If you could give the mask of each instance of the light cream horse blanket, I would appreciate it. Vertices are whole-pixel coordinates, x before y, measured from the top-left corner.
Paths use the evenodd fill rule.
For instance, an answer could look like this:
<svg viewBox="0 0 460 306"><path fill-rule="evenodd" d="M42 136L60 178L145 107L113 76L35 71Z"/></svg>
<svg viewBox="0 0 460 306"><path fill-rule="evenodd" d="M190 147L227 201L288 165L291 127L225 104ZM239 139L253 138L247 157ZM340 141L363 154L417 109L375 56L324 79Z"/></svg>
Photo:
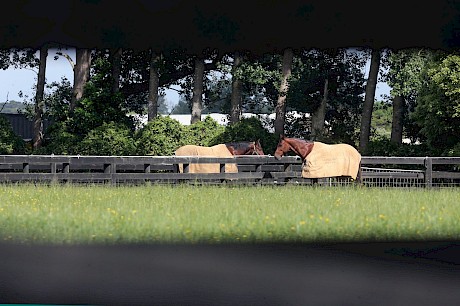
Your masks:
<svg viewBox="0 0 460 306"><path fill-rule="evenodd" d="M353 147L347 144L336 144L330 145L319 142L314 142L313 148L304 161L302 169L302 177L307 178L318 178L342 176L349 176L356 179L360 165L361 157L360 153Z"/></svg>
<svg viewBox="0 0 460 306"><path fill-rule="evenodd" d="M175 151L175 156L189 156L212 157L229 157L234 158L234 157L227 148L226 144L220 144L215 146L207 147L200 146L194 145L186 145L181 147ZM220 164L208 163L201 164L193 163L189 163L189 173L220 173ZM238 169L236 164L225 164L225 173L237 173ZM179 172L183 174L183 164L179 164Z"/></svg>

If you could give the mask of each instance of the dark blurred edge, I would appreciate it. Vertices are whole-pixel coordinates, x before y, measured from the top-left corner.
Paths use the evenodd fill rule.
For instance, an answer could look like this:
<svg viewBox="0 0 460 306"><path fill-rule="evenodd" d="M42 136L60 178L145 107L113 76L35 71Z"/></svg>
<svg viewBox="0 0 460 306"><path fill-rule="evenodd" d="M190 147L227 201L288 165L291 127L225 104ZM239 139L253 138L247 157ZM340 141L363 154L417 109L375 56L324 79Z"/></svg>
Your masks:
<svg viewBox="0 0 460 306"><path fill-rule="evenodd" d="M460 241L420 241L413 242L290 244L161 245L59 246L0 244L0 303L131 305L332 305L342 304L363 305L377 304L386 305L402 304L433 305L453 305L460 300Z"/></svg>

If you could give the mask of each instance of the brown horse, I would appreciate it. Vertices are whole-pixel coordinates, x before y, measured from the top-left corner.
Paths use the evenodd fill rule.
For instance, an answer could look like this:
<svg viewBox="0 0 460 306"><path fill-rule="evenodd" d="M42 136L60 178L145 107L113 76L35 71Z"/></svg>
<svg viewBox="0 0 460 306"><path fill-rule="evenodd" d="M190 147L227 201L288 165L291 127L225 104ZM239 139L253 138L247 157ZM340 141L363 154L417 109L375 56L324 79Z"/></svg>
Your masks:
<svg viewBox="0 0 460 306"><path fill-rule="evenodd" d="M247 141L235 142L225 143L225 144L232 155L265 155L265 154L260 143L260 142L259 138L258 140L250 142L251 141Z"/></svg>
<svg viewBox="0 0 460 306"><path fill-rule="evenodd" d="M190 156L223 157L233 157L236 155L265 155L258 139L257 141L251 142L247 141L243 142L234 142L207 147L194 145L186 145L179 148L175 151L175 156ZM220 173L220 164L200 164L196 163L189 165L189 173ZM225 164L225 172L230 173L234 173L238 172L237 164ZM179 163L179 172L183 174L183 165Z"/></svg>
<svg viewBox="0 0 460 306"><path fill-rule="evenodd" d="M280 134L280 139L273 157L279 160L287 152L292 151L301 158L303 162L302 171L302 177L309 178L342 177L350 177L354 179L358 182L361 182L361 156L355 148L347 144L338 144L330 145L319 142L308 141L298 138L288 138Z"/></svg>

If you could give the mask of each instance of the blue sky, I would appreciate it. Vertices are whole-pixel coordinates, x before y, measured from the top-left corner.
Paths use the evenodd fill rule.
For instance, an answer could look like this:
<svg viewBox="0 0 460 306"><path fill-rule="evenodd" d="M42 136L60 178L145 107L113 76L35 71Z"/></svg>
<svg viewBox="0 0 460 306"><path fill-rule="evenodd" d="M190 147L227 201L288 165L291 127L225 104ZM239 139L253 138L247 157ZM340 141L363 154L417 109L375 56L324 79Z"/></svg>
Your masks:
<svg viewBox="0 0 460 306"><path fill-rule="evenodd" d="M18 94L20 91L29 96L28 102L33 95L33 88L36 83L36 78L38 69L33 70L29 69L8 69L6 70L0 70L0 102L4 102L7 100L24 101L24 97L21 99ZM56 61L54 58L56 50L50 50L47 59L46 79L48 83L56 81L59 82L64 75L71 83L73 80L73 73L72 68L68 60L61 56ZM166 100L168 105L174 105L178 103L179 97L178 93L173 90L166 90ZM381 94L389 94L390 88L386 83L378 83L376 93L376 98L379 99ZM68 50L62 50L62 52L66 52L75 61L75 49L70 49ZM368 74L368 66L366 69L366 75Z"/></svg>

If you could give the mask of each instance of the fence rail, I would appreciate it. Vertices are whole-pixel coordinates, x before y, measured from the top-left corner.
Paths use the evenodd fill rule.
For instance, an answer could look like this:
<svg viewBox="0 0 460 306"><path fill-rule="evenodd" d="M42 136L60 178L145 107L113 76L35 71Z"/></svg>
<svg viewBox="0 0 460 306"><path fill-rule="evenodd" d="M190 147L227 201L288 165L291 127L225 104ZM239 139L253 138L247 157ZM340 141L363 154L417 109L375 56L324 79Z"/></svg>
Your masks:
<svg viewBox="0 0 460 306"><path fill-rule="evenodd" d="M278 160L271 156L238 156L234 158L161 156L78 156L56 155L0 155L0 182L62 182L85 183L105 183L118 184L131 183L135 184L148 182L159 183L176 183L180 182L266 184L310 184L315 183L326 185L347 183L350 181L339 178L305 179L301 177L302 162L298 156L285 156ZM378 186L413 186L429 188L435 186L460 186L460 157L371 157L363 156L362 161L362 180L365 185ZM220 164L221 173L188 173L188 166L193 163L215 163ZM239 173L225 173L225 164L237 164ZM178 164L183 164L185 173L179 173Z"/></svg>

